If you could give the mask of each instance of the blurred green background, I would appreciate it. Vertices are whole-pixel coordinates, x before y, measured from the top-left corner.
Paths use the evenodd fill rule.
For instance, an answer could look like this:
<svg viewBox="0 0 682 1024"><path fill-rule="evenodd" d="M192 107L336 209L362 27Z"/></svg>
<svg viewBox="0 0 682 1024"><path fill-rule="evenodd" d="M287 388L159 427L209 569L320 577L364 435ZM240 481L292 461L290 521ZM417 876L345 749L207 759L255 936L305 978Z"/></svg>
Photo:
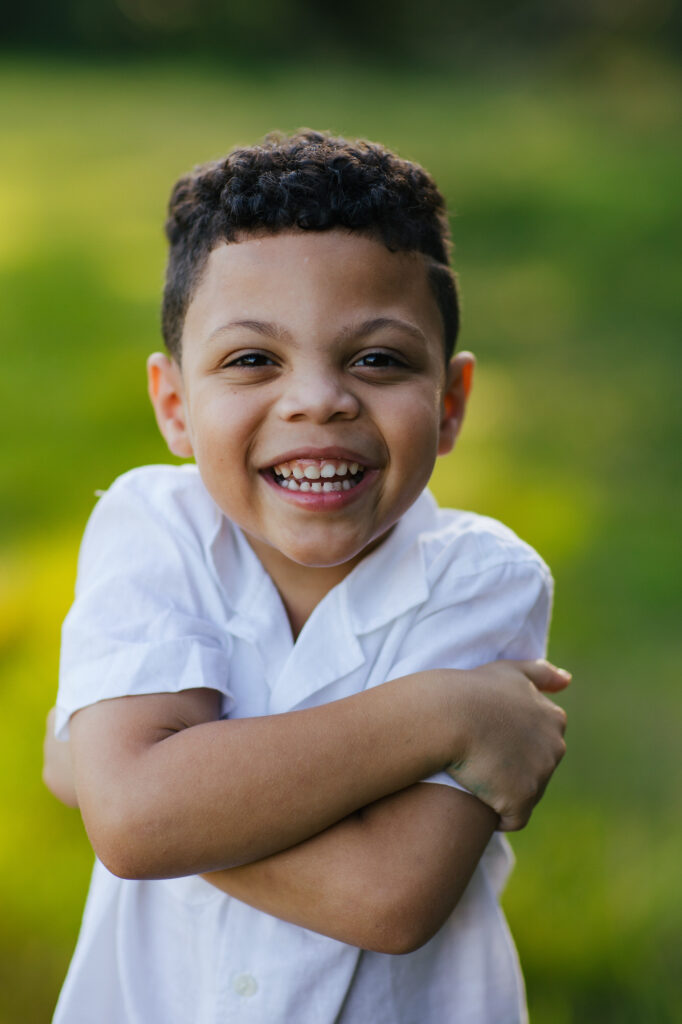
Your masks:
<svg viewBox="0 0 682 1024"><path fill-rule="evenodd" d="M168 459L146 404L143 362L160 343L156 316L165 256L161 227L169 186L188 167L277 128L316 127L379 140L431 169L450 203L464 308L463 342L479 359L470 415L456 452L438 466L433 485L442 502L501 517L538 548L554 569L557 592L550 654L574 671L575 683L562 700L570 712L569 753L530 826L513 841L520 862L504 899L526 974L534 1024L682 1022L678 967L682 940L679 600L679 347L680 121L679 20L665 0L587 5L483 4L467 14L462 4L383 4L324 9L292 0L237 6L129 0L59 6L35 2L11 8L0 70L0 295L2 302L0 537L0 686L4 724L0 755L0 1024L48 1022L75 941L92 858L78 816L49 797L40 782L42 723L56 692L59 628L71 598L79 538L96 490L133 465Z"/></svg>

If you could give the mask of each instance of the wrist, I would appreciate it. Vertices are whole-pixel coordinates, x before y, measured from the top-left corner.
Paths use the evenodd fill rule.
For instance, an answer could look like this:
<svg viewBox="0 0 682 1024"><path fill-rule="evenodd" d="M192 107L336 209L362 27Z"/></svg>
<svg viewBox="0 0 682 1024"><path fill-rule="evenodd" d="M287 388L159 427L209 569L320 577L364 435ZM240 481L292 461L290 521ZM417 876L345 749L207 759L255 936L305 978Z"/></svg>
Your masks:
<svg viewBox="0 0 682 1024"><path fill-rule="evenodd" d="M464 670L450 669L438 669L427 673L431 690L429 706L431 710L429 726L434 748L434 754L438 760L437 770L449 769L452 765L462 763L468 754L469 744L469 731L467 727L470 681L470 673Z"/></svg>
<svg viewBox="0 0 682 1024"><path fill-rule="evenodd" d="M451 774L463 766L471 756L475 741L474 727L477 717L476 705L477 689L473 670L449 669L443 671L444 705L443 716L448 728L447 745L447 769Z"/></svg>

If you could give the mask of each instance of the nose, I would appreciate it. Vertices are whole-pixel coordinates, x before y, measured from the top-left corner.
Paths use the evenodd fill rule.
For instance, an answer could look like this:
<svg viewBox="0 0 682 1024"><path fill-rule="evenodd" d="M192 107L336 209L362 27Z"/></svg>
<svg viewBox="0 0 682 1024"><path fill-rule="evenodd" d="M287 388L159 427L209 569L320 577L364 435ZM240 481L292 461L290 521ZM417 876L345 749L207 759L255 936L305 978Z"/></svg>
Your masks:
<svg viewBox="0 0 682 1024"><path fill-rule="evenodd" d="M281 419L288 421L305 420L321 424L336 420L350 420L356 418L360 410L360 403L343 374L335 371L327 366L313 367L308 366L305 370L290 371L284 383L283 391L277 404L277 410Z"/></svg>

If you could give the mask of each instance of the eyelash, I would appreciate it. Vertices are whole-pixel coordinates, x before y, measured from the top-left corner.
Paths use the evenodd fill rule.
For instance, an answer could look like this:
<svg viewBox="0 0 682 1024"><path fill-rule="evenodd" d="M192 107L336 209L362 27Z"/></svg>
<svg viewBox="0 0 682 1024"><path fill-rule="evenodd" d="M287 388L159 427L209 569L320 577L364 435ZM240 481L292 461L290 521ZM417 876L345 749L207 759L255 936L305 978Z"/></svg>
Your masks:
<svg viewBox="0 0 682 1024"><path fill-rule="evenodd" d="M354 362L353 366L362 366L363 362L365 363L365 368L374 369L384 369L388 368L393 369L407 369L407 363L395 354L379 350L366 353ZM373 359L374 363L365 362Z"/></svg>
<svg viewBox="0 0 682 1024"><path fill-rule="evenodd" d="M260 368L266 365L275 365L274 360L267 354L255 351L245 353L232 360L225 363L223 368L239 367L254 368Z"/></svg>
<svg viewBox="0 0 682 1024"><path fill-rule="evenodd" d="M365 353L354 361L351 365L363 369L377 370L390 369L408 369L408 362L393 353L378 350ZM267 353L256 351L245 353L223 364L223 369L236 368L259 369L269 366L277 365L276 360Z"/></svg>

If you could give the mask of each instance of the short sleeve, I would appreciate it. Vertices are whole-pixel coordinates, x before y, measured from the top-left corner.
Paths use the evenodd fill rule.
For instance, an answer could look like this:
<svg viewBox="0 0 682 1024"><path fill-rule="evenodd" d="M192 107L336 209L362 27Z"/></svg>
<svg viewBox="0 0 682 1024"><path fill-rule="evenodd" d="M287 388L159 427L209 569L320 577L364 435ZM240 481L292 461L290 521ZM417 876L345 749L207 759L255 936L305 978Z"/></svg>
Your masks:
<svg viewBox="0 0 682 1024"><path fill-rule="evenodd" d="M63 625L55 734L62 739L67 738L69 717L80 708L105 699L129 695L171 692L206 686L222 693L226 710L231 701L229 686L230 637L220 625L222 611L219 597L197 535L172 523L137 491L122 484L123 477L99 501L86 528L79 559L75 599Z"/></svg>
<svg viewBox="0 0 682 1024"><path fill-rule="evenodd" d="M430 598L415 618L388 678L396 678L420 671L439 668L473 668L502 658L529 659L545 656L552 603L553 585L549 571L538 555L492 566L462 577L447 572L434 588ZM426 780L464 789L444 772Z"/></svg>

